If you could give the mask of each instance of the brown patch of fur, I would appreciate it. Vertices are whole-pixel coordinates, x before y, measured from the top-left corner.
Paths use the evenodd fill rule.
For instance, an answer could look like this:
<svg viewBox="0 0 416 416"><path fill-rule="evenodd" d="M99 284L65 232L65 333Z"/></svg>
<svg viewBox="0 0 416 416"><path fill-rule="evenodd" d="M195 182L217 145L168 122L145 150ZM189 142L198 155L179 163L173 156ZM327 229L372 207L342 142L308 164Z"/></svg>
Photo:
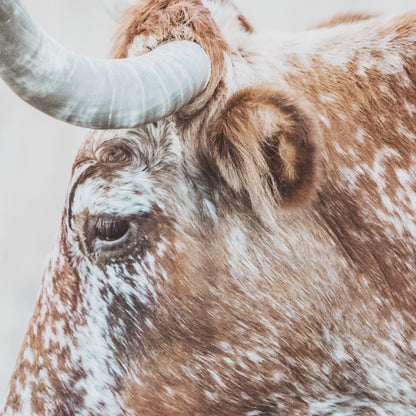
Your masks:
<svg viewBox="0 0 416 416"><path fill-rule="evenodd" d="M252 201L256 200L259 190L263 190L267 194L271 192L274 198L287 206L299 205L308 199L316 188L318 174L317 149L319 142L315 121L301 100L290 96L287 92L277 91L267 86L244 89L231 97L221 115L213 134L214 156L224 177L230 186L237 192L248 192Z"/></svg>
<svg viewBox="0 0 416 416"><path fill-rule="evenodd" d="M238 18L239 21L241 26L246 32L251 34L254 33L254 29L253 27L244 15L239 15Z"/></svg>
<svg viewBox="0 0 416 416"><path fill-rule="evenodd" d="M399 193L406 190L400 183L397 174L398 168L409 172L416 149L414 140L405 137L402 130L416 132L415 118L409 112L408 106L416 102L414 62L414 29L416 25L415 15L410 13L405 16L394 19L392 25L382 25L379 33L380 39L396 37L388 56L390 60L396 57L403 60L403 69L393 74L383 70L386 53L376 44L370 53L373 66L362 73L362 64L369 58L358 48L354 57L342 68L335 68L316 58L310 67L305 67L303 62L292 61L292 65L297 68L295 75L286 79L292 88L303 92L319 114L327 118L329 127L323 124L325 181L321 182L317 210L336 236L338 244L343 247L351 261L371 283L367 294L378 297L402 310L407 310L414 314L416 303L414 296L408 296L413 290L411 283L414 276L415 247L407 242L411 240L410 231L400 235L393 222L396 210L412 215L410 206ZM381 163L382 177L376 180L369 172L377 169L377 163ZM391 213L382 198L387 198L396 209ZM320 96L330 96L335 99L329 104L321 101ZM378 213L382 212L390 221L381 221Z"/></svg>
<svg viewBox="0 0 416 416"><path fill-rule="evenodd" d="M346 13L338 14L331 18L313 27L314 29L323 28L328 28L338 26L344 24L351 24L370 19L378 16L378 14L369 12L348 12Z"/></svg>
<svg viewBox="0 0 416 416"><path fill-rule="evenodd" d="M181 0L177 1L167 0L145 0L127 10L124 17L113 47L112 56L117 59L128 57L129 48L136 37L140 36L144 38L151 36L157 39L157 43L160 44L175 40L183 40L194 41L202 47L211 59L211 78L205 90L188 105L179 112L179 117L189 117L204 107L207 102L214 94L222 77L224 69L224 52L228 50L228 46L224 40L209 11L202 4L200 0Z"/></svg>

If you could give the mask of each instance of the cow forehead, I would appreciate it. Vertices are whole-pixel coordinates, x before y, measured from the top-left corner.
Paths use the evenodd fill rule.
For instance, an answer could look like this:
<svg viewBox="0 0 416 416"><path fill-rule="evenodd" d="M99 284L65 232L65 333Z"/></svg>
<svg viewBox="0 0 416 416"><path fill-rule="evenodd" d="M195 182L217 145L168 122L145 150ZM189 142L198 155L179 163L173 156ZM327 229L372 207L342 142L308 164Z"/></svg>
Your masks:
<svg viewBox="0 0 416 416"><path fill-rule="evenodd" d="M182 152L181 146L176 125L172 118L166 118L159 121L132 129L103 130L99 131L95 130L90 132L86 137L80 148L77 159L74 164L76 166L79 159L83 159L86 155L100 160L100 152L113 144L117 147L123 142L130 147L130 150L138 153L148 158L157 151L159 156L162 156L160 149L173 155L180 156Z"/></svg>
<svg viewBox="0 0 416 416"><path fill-rule="evenodd" d="M174 124L169 119L135 129L126 129L102 131L96 131L89 133L80 148L73 169L68 202L74 215L89 207L91 211L123 214L128 215L130 211L147 211L150 205L149 197L155 184L158 172L177 166L182 157L182 147Z"/></svg>

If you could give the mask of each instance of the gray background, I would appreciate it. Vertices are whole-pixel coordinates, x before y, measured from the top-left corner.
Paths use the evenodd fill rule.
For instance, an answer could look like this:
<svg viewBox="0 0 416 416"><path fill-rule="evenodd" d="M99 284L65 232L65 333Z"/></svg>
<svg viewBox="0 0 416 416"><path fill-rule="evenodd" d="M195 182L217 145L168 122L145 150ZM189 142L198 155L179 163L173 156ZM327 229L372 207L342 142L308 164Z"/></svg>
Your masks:
<svg viewBox="0 0 416 416"><path fill-rule="evenodd" d="M78 145L86 131L54 120L36 111L17 98L0 79L0 403L5 396L7 384L34 306L37 292L40 286L43 265L46 255L54 241L64 200L72 162ZM48 33L69 48L77 52L98 57L107 57L120 7L125 0L24 0L27 7ZM376 10L396 13L416 6L416 0L290 0L235 0L237 4L257 28L290 31L302 29L323 20L337 12L351 10Z"/></svg>

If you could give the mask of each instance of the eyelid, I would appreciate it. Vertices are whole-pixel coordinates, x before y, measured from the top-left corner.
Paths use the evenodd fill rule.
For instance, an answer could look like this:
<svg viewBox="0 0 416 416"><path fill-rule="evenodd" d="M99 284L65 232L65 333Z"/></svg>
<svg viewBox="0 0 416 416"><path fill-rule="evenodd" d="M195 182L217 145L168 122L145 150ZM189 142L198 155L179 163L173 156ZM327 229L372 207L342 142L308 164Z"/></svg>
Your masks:
<svg viewBox="0 0 416 416"><path fill-rule="evenodd" d="M90 252L92 252L101 247L105 247L110 248L126 240L130 230L132 222L129 217L124 217L111 214L104 214L89 215L86 217L83 228L84 239ZM115 221L118 221L126 225L126 232L117 239L111 240L107 240L104 238L100 238L100 234L104 236L106 224L108 224Z"/></svg>
<svg viewBox="0 0 416 416"><path fill-rule="evenodd" d="M90 257L99 264L117 261L135 254L140 256L142 252L148 249L149 243L147 234L152 227L149 222L150 216L148 213L143 213L126 216L119 216L115 214L101 213L103 214L91 214L85 213L75 219L78 224L76 231L80 243L80 247L84 255ZM120 230L120 238L112 240L100 239L97 233L97 224L103 224L104 222L119 221L125 228L125 232L122 236Z"/></svg>
<svg viewBox="0 0 416 416"><path fill-rule="evenodd" d="M129 226L129 221L123 218L118 217L114 216L98 216L95 220L91 225L96 238L97 239L104 242L108 241L109 242L119 241L128 232Z"/></svg>

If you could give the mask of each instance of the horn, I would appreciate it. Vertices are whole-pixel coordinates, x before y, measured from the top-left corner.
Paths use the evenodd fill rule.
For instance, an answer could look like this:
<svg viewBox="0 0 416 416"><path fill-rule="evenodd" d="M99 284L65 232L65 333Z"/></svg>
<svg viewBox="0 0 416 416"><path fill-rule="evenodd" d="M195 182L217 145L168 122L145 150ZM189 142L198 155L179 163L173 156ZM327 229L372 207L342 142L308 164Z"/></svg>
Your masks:
<svg viewBox="0 0 416 416"><path fill-rule="evenodd" d="M193 42L183 41L175 41L165 44L142 56L117 60L89 58L69 51L47 35L31 17L20 0L0 0L0 75L11 88L24 100L34 107L55 118L75 125L97 129L128 128L155 121L173 113L188 103L205 89L210 77L211 64L209 58L202 48Z"/></svg>

